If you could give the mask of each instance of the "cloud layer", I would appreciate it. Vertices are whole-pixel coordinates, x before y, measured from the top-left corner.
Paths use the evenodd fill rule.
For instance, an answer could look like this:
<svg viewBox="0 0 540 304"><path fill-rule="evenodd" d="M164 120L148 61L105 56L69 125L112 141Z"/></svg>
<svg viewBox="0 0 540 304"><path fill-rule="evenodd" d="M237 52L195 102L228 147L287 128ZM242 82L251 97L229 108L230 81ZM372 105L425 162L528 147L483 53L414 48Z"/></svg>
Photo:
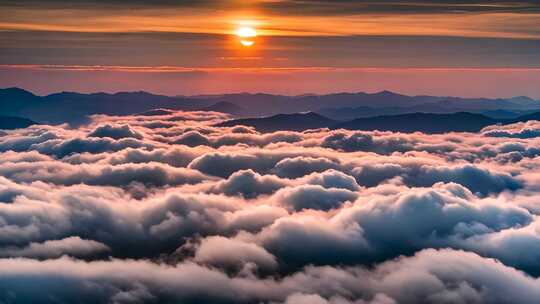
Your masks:
<svg viewBox="0 0 540 304"><path fill-rule="evenodd" d="M88 125L72 128L65 126L36 126L0 134L0 302L12 303L74 301L105 303L151 302L280 303L534 303L538 297L540 268L540 186L540 137L534 136L538 122L489 127L477 134L454 133L437 135L367 132L317 130L261 134L248 127L220 128L212 126L228 116L212 112L177 112L161 111L148 115L115 117L95 115Z"/></svg>

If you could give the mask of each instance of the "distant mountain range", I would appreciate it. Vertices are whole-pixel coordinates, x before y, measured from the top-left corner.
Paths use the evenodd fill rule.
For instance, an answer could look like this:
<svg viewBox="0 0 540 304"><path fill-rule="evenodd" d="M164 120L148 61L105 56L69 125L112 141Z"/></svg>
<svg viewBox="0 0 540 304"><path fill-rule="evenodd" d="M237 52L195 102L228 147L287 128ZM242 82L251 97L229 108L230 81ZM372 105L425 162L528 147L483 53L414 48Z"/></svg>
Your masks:
<svg viewBox="0 0 540 304"><path fill-rule="evenodd" d="M229 126L242 125L251 126L261 132L270 132L282 130L297 131L327 127L331 129L342 129L371 131L376 130L383 131L406 132L404 133L417 132L421 132L431 134L451 132L477 132L487 126L497 124L508 124L518 122L533 120L540 120L540 112L522 116L512 119L496 119L480 114L461 112L449 114L425 113L417 113L379 116L364 118L359 118L345 122L338 122L318 114L312 113L286 114L280 114L274 116L259 118L230 120L219 124L216 126Z"/></svg>
<svg viewBox="0 0 540 304"><path fill-rule="evenodd" d="M446 107L442 107L435 104L426 104L422 105L407 107L387 107L383 108L363 107L352 108L348 107L342 108L323 108L315 111L322 115L334 119L348 121L356 118L369 117L388 115L411 114L416 113L429 113L448 114L460 112L465 112L481 114L492 118L501 119L507 119L516 118L523 115L540 111L537 108L527 109L522 108L518 109L502 109L472 108L462 107L456 108Z"/></svg>
<svg viewBox="0 0 540 304"><path fill-rule="evenodd" d="M158 108L177 110L195 110L213 105L216 102L180 97L171 97L151 94L146 92L127 92L112 94L103 93L85 94L66 92L58 93L45 96L38 96L18 88L11 88L7 89L0 89L0 113L7 115L26 117L35 121L54 124L67 122L74 123L84 121L87 116L95 114L124 115L139 113Z"/></svg>
<svg viewBox="0 0 540 304"><path fill-rule="evenodd" d="M540 101L525 97L517 97L505 99L468 98L425 96L408 96L385 91L372 94L364 93L340 93L336 94L291 96L264 94L235 94L192 96L177 96L173 97L142 92L122 92L113 94L103 93L84 94L69 92L58 93L45 96L38 96L19 88L0 89L0 115L25 117L37 122L54 124L67 122L74 123L83 122L88 115L96 114L123 115L142 113L156 109L218 111L228 113L238 118L267 116L305 112L315 112L334 120L348 121L356 118L386 115L395 115L419 112L444 114L444 113L467 112L484 114L493 118L514 118L522 115L540 111Z"/></svg>
<svg viewBox="0 0 540 304"><path fill-rule="evenodd" d="M226 121L215 126L228 127L239 125L251 126L261 132L272 132L281 130L296 131L301 131L309 129L313 129L330 127L337 124L339 122L313 112L306 113L280 114L268 117L258 118L253 118L233 120Z"/></svg>
<svg viewBox="0 0 540 304"><path fill-rule="evenodd" d="M33 121L25 118L9 116L0 116L0 129L6 130L10 130L22 128L26 128L32 125L36 124L37 123Z"/></svg>
<svg viewBox="0 0 540 304"><path fill-rule="evenodd" d="M392 131L404 132L408 133L417 131L427 133L463 132L476 132L489 125L500 123L500 121L483 115L465 112L460 112L449 114L419 113L380 116L365 118L360 118L347 122L337 124L333 126L334 129L369 130Z"/></svg>
<svg viewBox="0 0 540 304"><path fill-rule="evenodd" d="M195 97L200 99L226 102L237 106L241 109L236 109L237 116L245 117L268 116L279 114L287 114L312 111L335 120L350 120L355 118L385 115L394 115L420 112L431 113L443 113L470 112L491 115L490 111L507 111L507 115L514 117L540 110L540 101L525 97L517 97L506 99L469 98L425 96L408 96L387 91L370 94L366 93L344 93L321 95L284 96L280 95L258 94L232 94Z"/></svg>

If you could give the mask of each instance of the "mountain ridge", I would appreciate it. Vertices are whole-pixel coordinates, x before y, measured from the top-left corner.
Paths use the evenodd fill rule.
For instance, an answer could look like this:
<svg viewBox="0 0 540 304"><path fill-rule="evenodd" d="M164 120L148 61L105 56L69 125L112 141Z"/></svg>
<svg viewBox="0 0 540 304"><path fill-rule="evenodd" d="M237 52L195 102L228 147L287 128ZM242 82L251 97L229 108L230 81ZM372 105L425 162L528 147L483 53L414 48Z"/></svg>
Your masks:
<svg viewBox="0 0 540 304"><path fill-rule="evenodd" d="M497 119L481 114L465 112L459 112L448 114L426 113L414 113L395 115L386 115L363 118L359 118L343 122L339 122L328 118L319 114L310 112L311 113L281 114L267 117L230 120L218 124L215 126L224 127L230 127L240 125L250 126L261 132L288 131L304 131L310 129L322 128L373 131L388 131L408 133L417 132L421 132L429 134L437 134L451 132L477 132L489 125L500 124L508 124L532 120L540 120L540 112L522 116L512 119ZM317 120L324 122L317 125L310 116L316 115Z"/></svg>
<svg viewBox="0 0 540 304"><path fill-rule="evenodd" d="M231 127L237 125L245 125L253 127L257 130L263 132L271 132L283 130L292 131L302 131L308 129L326 128L332 126L338 122L313 112L308 112L307 113L279 114L266 117L231 120L214 125L220 127Z"/></svg>
<svg viewBox="0 0 540 304"><path fill-rule="evenodd" d="M0 115L0 129L3 130L10 130L24 128L37 124L37 122L31 120L26 118L20 117L10 116L6 116Z"/></svg>
<svg viewBox="0 0 540 304"><path fill-rule="evenodd" d="M78 122L83 121L90 115L98 114L117 115L128 115L146 112L155 109L186 110L209 110L226 112L237 118L244 118L313 111L334 120L349 120L353 118L391 114L401 114L419 112L452 113L461 111L474 112L501 110L514 111L519 114L525 111L540 110L540 102L527 97L514 97L510 99L499 99L425 96L409 96L389 91L370 93L361 92L353 93L338 93L319 95L308 94L295 96L275 95L263 93L254 94L250 93L194 96L166 96L143 91L108 93L100 92L88 94L73 92L63 92L40 96L19 88L0 89L0 110L3 115L26 117L32 120L51 124ZM330 115L322 110L330 108L342 109L340 114ZM353 115L351 109L356 109L360 109Z"/></svg>

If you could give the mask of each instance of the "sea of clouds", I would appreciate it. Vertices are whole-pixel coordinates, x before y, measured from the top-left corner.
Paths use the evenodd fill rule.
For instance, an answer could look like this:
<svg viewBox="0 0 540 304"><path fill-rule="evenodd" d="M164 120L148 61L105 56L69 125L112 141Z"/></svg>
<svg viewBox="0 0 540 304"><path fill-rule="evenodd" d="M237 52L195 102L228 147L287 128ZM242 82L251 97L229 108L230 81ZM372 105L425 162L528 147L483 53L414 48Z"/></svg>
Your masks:
<svg viewBox="0 0 540 304"><path fill-rule="evenodd" d="M279 132L262 134L249 127L216 128L212 126L229 116L213 112L176 112L158 111L145 115L117 117L94 115L90 124L75 128L67 126L37 126L0 133L0 303L292 303L296 304L397 303L538 303L540 288L540 121L489 127L477 134L459 133L432 135L318 129L301 132Z"/></svg>

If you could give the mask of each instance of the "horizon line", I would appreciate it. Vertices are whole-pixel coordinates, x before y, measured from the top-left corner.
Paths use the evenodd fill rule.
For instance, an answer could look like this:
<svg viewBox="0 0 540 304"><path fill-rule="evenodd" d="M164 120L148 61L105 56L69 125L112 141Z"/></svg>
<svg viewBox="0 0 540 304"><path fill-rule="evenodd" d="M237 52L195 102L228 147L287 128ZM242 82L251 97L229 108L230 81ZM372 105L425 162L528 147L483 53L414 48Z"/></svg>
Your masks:
<svg viewBox="0 0 540 304"><path fill-rule="evenodd" d="M44 64L0 64L0 69L14 69L63 71L84 72L121 72L144 73L179 73L202 72L246 72L269 71L383 71L438 71L533 71L540 71L540 67L449 67L379 67L375 66L359 67L318 66L304 67L274 67L270 66L252 67L192 67L164 65L154 66L138 66L116 65L66 65Z"/></svg>
<svg viewBox="0 0 540 304"><path fill-rule="evenodd" d="M170 95L157 93L147 90L141 90L127 91L123 90L115 91L108 91L80 92L67 90L63 90L46 94L36 94L33 90L24 88L19 86L13 86L9 87L0 87L0 90L18 89L28 92L38 97L45 97L58 94L67 93L86 95L102 94L113 95L125 93L145 93L157 96L164 96L172 98L185 98L204 99L203 96L213 97L229 95L260 95L258 94L266 95L298 98L308 96L324 96L346 94L361 94L374 95L384 93L391 93L396 95L400 95L413 98L418 97L430 97L449 98L472 99L505 100L522 97L536 101L540 101L540 99L536 99L525 95L518 95L510 97L497 97L493 98L489 97L467 97L448 95L449 96L441 95L435 95L425 94L411 95L388 89L373 92L363 91L339 91L323 94L309 92L291 95L283 94L277 94L261 91L256 93L244 91L209 94L202 94L184 95L180 94L176 95Z"/></svg>

